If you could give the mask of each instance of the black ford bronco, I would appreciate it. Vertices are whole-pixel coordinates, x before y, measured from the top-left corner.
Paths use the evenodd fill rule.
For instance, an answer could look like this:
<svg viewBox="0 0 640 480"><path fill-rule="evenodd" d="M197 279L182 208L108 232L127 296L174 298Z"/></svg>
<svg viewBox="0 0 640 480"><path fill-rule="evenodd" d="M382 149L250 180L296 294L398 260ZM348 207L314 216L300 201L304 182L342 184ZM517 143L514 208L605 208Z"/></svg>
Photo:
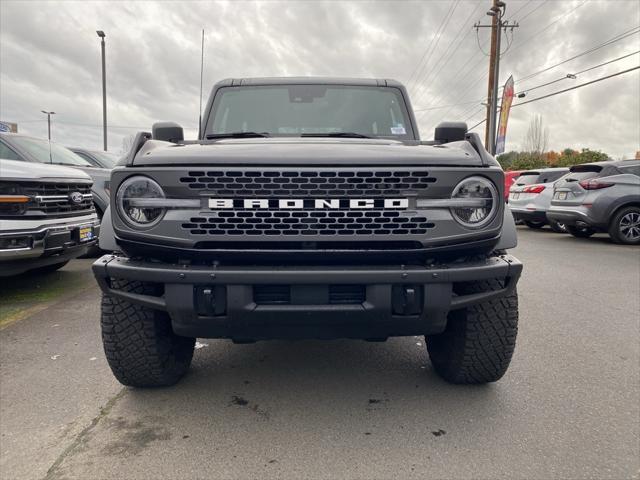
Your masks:
<svg viewBox="0 0 640 480"><path fill-rule="evenodd" d="M516 286L523 265L505 251L516 246L515 224L504 202L502 170L464 123L444 123L436 128L434 141L421 141L406 89L396 81L313 78L228 79L213 86L196 141L184 141L182 127L170 122L155 123L151 133L139 132L131 150L111 176L111 206L102 223L101 246L117 253L99 258L92 268L103 291L101 324L105 353L116 378L125 385L142 387L174 384L189 370L196 337L225 338L241 343L265 339L320 338L353 338L380 341L392 336L424 335L434 370L453 383L481 383L499 380L509 366L516 340L518 313Z"/></svg>

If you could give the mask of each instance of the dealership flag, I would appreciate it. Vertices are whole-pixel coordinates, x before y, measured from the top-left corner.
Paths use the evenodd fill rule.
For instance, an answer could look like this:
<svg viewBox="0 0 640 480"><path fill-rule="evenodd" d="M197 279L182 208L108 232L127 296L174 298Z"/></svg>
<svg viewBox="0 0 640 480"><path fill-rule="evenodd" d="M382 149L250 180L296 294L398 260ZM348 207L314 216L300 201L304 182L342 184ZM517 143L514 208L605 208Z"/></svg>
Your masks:
<svg viewBox="0 0 640 480"><path fill-rule="evenodd" d="M514 84L513 77L510 76L504 86L503 93L498 130L495 153L497 154L504 153L505 149L505 142L508 118L514 95Z"/></svg>

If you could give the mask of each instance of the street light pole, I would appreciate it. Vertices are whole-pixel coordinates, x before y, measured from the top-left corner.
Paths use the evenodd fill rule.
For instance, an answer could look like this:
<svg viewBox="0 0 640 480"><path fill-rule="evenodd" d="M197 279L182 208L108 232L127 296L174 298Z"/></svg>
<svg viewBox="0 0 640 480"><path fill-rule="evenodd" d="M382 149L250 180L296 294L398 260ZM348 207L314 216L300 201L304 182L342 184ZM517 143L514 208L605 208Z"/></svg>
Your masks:
<svg viewBox="0 0 640 480"><path fill-rule="evenodd" d="M98 31L96 32L101 41L101 48L102 70L102 83L103 105L103 145L104 151L107 151L107 121L106 98L106 78L105 55L105 35L104 31Z"/></svg>
<svg viewBox="0 0 640 480"><path fill-rule="evenodd" d="M48 135L48 139L50 143L51 140L51 115L53 115L56 113L52 111L47 111L41 110L42 113L47 115Z"/></svg>

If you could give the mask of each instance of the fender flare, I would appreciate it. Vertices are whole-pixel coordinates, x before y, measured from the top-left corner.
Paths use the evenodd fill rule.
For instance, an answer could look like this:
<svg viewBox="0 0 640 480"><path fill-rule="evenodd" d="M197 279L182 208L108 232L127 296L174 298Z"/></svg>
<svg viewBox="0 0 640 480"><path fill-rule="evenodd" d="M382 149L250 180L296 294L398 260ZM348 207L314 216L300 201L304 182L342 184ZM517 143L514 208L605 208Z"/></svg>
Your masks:
<svg viewBox="0 0 640 480"><path fill-rule="evenodd" d="M505 250L517 247L517 231L514 218L508 205L505 205L503 216L502 234L499 241L495 248L497 250Z"/></svg>
<svg viewBox="0 0 640 480"><path fill-rule="evenodd" d="M102 250L111 251L117 251L118 249L112 224L111 214L109 205L104 212L101 224L99 238L99 246Z"/></svg>

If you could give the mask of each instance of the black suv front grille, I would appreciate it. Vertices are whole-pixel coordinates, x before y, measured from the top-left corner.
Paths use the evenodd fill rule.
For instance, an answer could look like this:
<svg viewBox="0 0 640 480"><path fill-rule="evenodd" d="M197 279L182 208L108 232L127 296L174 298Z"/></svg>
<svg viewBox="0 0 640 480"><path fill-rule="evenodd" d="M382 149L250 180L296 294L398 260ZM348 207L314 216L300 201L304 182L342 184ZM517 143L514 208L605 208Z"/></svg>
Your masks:
<svg viewBox="0 0 640 480"><path fill-rule="evenodd" d="M180 177L180 182L193 190L203 191L216 195L246 197L275 196L298 197L311 197L344 196L348 197L397 195L406 190L423 191L437 180L425 170L405 170L379 169L361 170L339 168L333 171L258 170L233 170L189 171L187 176Z"/></svg>
<svg viewBox="0 0 640 480"><path fill-rule="evenodd" d="M187 230L193 235L232 235L265 236L284 235L288 236L301 235L423 235L436 226L424 216L410 216L399 211L283 211L262 210L252 211L219 212L216 217L191 217L188 223L183 223L182 228Z"/></svg>

